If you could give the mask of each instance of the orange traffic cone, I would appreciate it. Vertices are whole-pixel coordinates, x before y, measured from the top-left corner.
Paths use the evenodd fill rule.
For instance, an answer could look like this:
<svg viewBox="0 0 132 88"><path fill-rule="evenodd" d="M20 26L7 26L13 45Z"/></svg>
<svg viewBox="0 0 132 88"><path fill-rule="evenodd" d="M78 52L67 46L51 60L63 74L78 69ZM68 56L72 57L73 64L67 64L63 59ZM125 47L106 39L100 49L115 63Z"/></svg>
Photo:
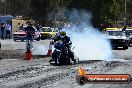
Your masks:
<svg viewBox="0 0 132 88"><path fill-rule="evenodd" d="M52 55L52 42L50 41L49 47L47 55L50 56Z"/></svg>
<svg viewBox="0 0 132 88"><path fill-rule="evenodd" d="M31 51L29 50L30 51L26 51L25 54L25 60L30 60L31 58Z"/></svg>

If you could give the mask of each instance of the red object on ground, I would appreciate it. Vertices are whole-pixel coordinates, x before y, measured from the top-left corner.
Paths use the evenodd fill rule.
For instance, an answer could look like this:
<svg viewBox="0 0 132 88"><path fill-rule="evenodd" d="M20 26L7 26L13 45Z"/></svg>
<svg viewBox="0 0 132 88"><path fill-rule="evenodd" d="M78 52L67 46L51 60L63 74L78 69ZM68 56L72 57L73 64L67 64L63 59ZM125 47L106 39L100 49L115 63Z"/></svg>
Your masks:
<svg viewBox="0 0 132 88"><path fill-rule="evenodd" d="M52 55L52 50L48 50L48 51L47 55L50 56Z"/></svg>
<svg viewBox="0 0 132 88"><path fill-rule="evenodd" d="M25 51L25 60L30 60L31 58L31 51L27 51L26 53Z"/></svg>
<svg viewBox="0 0 132 88"><path fill-rule="evenodd" d="M52 55L52 42L50 42L48 51L47 55L50 56Z"/></svg>

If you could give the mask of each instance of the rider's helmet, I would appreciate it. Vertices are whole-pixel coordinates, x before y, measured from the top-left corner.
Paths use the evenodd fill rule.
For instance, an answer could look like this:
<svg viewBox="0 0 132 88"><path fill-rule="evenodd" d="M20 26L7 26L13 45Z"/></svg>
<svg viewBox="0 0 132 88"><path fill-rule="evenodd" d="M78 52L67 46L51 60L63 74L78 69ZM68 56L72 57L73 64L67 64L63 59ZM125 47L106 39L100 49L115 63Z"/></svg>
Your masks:
<svg viewBox="0 0 132 88"><path fill-rule="evenodd" d="M60 31L59 33L61 38L64 38L66 36L66 32L64 31Z"/></svg>

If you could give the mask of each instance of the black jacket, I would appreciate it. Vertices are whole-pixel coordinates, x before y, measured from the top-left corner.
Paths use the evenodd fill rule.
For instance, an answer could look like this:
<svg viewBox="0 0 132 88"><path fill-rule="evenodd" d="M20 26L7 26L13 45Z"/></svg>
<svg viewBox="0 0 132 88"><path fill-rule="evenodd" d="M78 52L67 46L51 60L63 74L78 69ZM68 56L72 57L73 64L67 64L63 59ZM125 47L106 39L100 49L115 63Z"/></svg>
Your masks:
<svg viewBox="0 0 132 88"><path fill-rule="evenodd" d="M31 26L27 26L25 29L26 34L29 35L33 35L35 33L35 29Z"/></svg>

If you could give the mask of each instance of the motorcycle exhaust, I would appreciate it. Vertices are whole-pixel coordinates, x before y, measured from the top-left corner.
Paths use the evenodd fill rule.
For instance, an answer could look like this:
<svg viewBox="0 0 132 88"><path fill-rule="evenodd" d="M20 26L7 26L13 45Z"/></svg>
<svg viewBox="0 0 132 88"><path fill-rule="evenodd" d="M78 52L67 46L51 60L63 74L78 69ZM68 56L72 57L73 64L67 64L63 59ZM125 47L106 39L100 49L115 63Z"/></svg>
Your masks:
<svg viewBox="0 0 132 88"><path fill-rule="evenodd" d="M73 47L72 50L76 48L74 47Z"/></svg>

